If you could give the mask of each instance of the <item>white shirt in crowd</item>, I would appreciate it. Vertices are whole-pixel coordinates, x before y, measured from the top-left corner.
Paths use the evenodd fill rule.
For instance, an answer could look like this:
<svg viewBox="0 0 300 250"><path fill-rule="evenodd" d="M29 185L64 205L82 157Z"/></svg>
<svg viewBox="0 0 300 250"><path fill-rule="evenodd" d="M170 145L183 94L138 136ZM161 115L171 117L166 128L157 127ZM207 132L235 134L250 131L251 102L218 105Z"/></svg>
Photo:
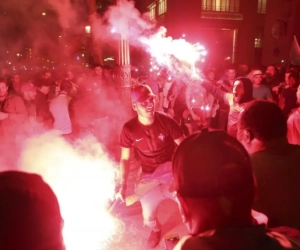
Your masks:
<svg viewBox="0 0 300 250"><path fill-rule="evenodd" d="M163 107L167 109L168 109L169 103L168 99L167 98L168 93L170 88L172 84L172 82L168 81L163 85L163 90L164 100Z"/></svg>
<svg viewBox="0 0 300 250"><path fill-rule="evenodd" d="M288 140L290 144L300 145L300 108L296 109L296 111L295 109L289 117L287 122L288 130Z"/></svg>
<svg viewBox="0 0 300 250"><path fill-rule="evenodd" d="M58 96L53 99L50 103L50 112L51 112L54 119L54 129L59 131L60 133L64 135L72 133L72 126L68 108L69 104L70 98L65 92L60 92Z"/></svg>

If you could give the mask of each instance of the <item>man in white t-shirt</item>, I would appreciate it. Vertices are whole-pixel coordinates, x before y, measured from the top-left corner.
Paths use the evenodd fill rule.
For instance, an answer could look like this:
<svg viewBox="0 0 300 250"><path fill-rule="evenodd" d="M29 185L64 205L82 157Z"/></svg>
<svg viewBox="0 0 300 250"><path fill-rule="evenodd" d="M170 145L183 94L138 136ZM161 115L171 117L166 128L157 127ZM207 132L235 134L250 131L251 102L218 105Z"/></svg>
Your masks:
<svg viewBox="0 0 300 250"><path fill-rule="evenodd" d="M56 131L57 129L61 135L68 135L72 133L72 126L68 108L69 106L70 96L70 92L72 88L72 83L67 80L63 80L61 83L60 87L60 91L57 97L54 98L50 103L50 112L51 112L54 119L54 123L53 127Z"/></svg>
<svg viewBox="0 0 300 250"><path fill-rule="evenodd" d="M299 107L295 109L294 109L288 119L287 124L288 130L287 137L290 144L293 144L300 145L300 109ZM300 104L300 86L298 86L297 93L296 92L297 100L298 104Z"/></svg>

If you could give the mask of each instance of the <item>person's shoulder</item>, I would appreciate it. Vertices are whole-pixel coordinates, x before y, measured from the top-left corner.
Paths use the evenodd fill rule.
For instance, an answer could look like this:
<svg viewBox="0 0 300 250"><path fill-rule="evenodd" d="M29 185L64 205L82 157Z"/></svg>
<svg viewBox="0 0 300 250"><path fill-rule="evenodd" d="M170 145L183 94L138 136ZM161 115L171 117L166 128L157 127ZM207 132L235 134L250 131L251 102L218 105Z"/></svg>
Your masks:
<svg viewBox="0 0 300 250"><path fill-rule="evenodd" d="M156 111L156 112L155 116L156 115L155 119L158 119L164 122L175 122L175 120L167 114L164 112Z"/></svg>
<svg viewBox="0 0 300 250"><path fill-rule="evenodd" d="M20 95L15 92L10 92L7 97L10 99L22 99Z"/></svg>
<svg viewBox="0 0 300 250"><path fill-rule="evenodd" d="M10 93L7 98L9 101L18 102L24 102L22 97L19 95L15 93Z"/></svg>
<svg viewBox="0 0 300 250"><path fill-rule="evenodd" d="M190 250L197 249L206 250L210 249L210 250L214 249L207 241L208 238L209 240L209 237L204 237L198 236L192 237L194 236L184 236L178 243L174 249L175 250Z"/></svg>
<svg viewBox="0 0 300 250"><path fill-rule="evenodd" d="M137 116L136 116L132 118L123 125L123 128L129 129L133 129L137 124L138 126L138 121Z"/></svg>
<svg viewBox="0 0 300 250"><path fill-rule="evenodd" d="M288 118L288 121L292 121L292 120L296 119L300 121L299 117L300 115L300 108L295 108L297 109L293 109L290 114Z"/></svg>

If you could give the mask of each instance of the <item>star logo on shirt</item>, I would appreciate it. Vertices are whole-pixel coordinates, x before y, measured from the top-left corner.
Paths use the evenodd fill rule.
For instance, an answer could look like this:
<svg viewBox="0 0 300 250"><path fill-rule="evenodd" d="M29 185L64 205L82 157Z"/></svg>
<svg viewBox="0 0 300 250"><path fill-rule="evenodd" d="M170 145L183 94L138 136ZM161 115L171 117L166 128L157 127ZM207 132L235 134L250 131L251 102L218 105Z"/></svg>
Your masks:
<svg viewBox="0 0 300 250"><path fill-rule="evenodd" d="M161 132L158 136L158 138L162 141L164 141L166 136L162 133Z"/></svg>

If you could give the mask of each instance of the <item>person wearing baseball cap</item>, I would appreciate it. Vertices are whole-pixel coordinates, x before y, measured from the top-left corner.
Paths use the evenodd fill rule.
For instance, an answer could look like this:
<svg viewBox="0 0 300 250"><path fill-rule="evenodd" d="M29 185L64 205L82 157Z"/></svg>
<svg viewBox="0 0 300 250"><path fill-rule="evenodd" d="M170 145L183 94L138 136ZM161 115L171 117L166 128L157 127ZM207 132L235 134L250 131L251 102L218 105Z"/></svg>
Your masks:
<svg viewBox="0 0 300 250"><path fill-rule="evenodd" d="M176 121L164 114L155 111L155 96L148 85L138 85L131 90L131 98L133 110L137 113L137 116L130 120L123 126L120 138L121 151L120 170L120 189L116 196L118 199L125 200L128 178L130 169L131 149L135 150L136 159L140 161L142 172L140 176L140 180L135 190L135 194L126 198L126 204L129 205L136 201L140 200L142 205L144 224L151 228L151 233L148 239L148 247L153 248L157 246L161 237L161 226L156 215L157 208L161 201L167 198L173 198L172 193L169 191L172 180L171 165L171 160L176 146L184 139L182 131Z"/></svg>
<svg viewBox="0 0 300 250"><path fill-rule="evenodd" d="M34 102L36 95L36 87L30 82L24 82L26 83L22 83L19 90L21 94L25 104L28 114L29 117L35 117L36 115L36 107L34 103Z"/></svg>
<svg viewBox="0 0 300 250"><path fill-rule="evenodd" d="M56 195L46 182L39 175L16 171L6 171L0 173L0 250L7 250L65 250L62 233L63 222L58 201Z"/></svg>
<svg viewBox="0 0 300 250"><path fill-rule="evenodd" d="M255 99L259 99L264 100L273 101L271 90L266 86L262 84L263 80L263 74L261 70L253 70L251 74L252 74L251 81L252 79L253 87L253 98Z"/></svg>
<svg viewBox="0 0 300 250"><path fill-rule="evenodd" d="M174 250L182 250L207 249L212 250L227 249L236 250L243 249L247 250L264 249L300 249L300 241L292 240L281 234L270 231L266 229L266 220L262 222L256 218L267 217L263 215L256 217L258 213L251 210L253 201L255 197L255 183L249 156L241 144L234 138L223 131L218 131L210 132L205 130L200 133L191 135L181 143L175 153L173 160L173 172L175 187L175 196L178 203L183 222L185 223L190 235L182 238L176 246ZM283 240L286 244L282 244Z"/></svg>

